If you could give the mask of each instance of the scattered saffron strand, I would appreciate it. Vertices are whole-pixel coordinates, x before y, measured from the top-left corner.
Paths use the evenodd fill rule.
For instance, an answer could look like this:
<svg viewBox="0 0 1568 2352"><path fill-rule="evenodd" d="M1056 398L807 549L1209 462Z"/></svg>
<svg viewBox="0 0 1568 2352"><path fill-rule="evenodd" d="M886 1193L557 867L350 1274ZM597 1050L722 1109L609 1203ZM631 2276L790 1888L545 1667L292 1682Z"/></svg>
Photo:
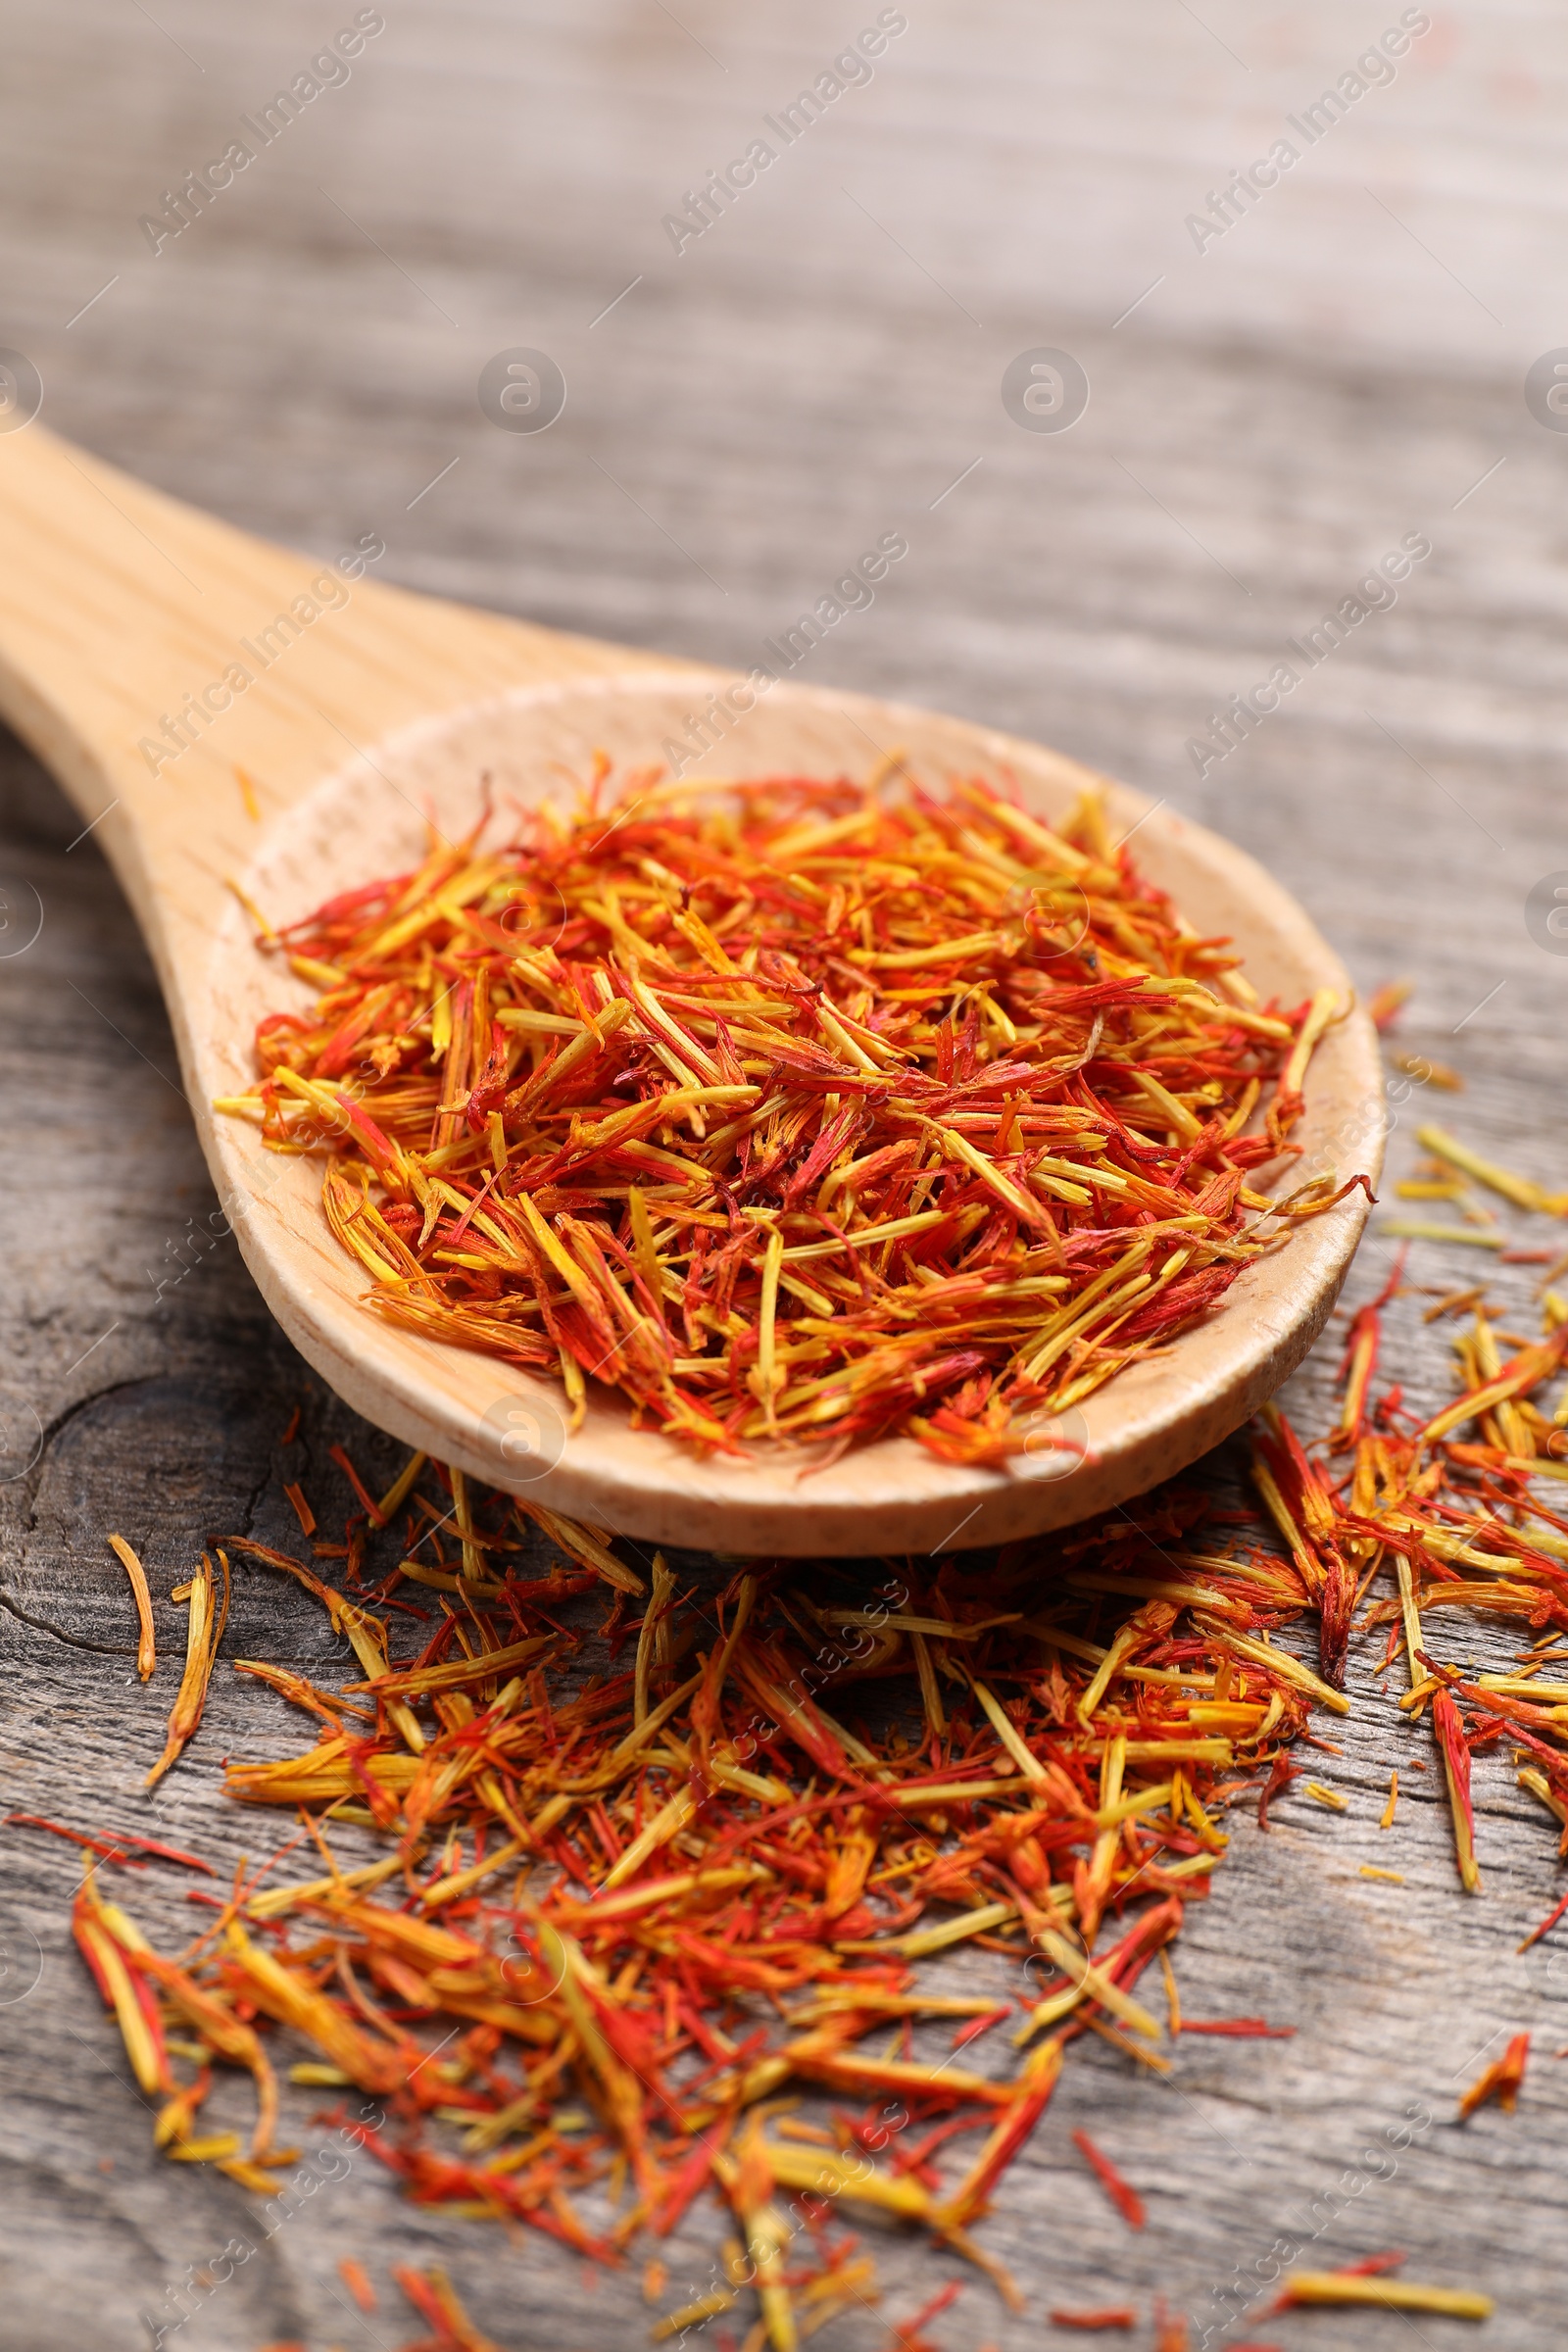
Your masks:
<svg viewBox="0 0 1568 2352"><path fill-rule="evenodd" d="M267 1148L324 1158L322 1204L331 1232L370 1277L369 1305L397 1322L562 1379L575 1419L591 1377L615 1386L670 1436L706 1450L741 1451L759 1438L834 1447L902 1430L957 1463L1004 1463L1039 1428L1218 1305L1242 1268L1359 1185L1321 1180L1275 1203L1252 1179L1289 1158L1310 1052L1349 1005L1330 991L1298 1007L1260 1006L1227 940L1199 937L1084 801L1054 830L977 779L946 798L797 776L720 786L629 780L619 804L604 804L602 768L574 813L547 810L497 849L434 838L419 868L342 894L264 945L319 992L310 1013L272 1012L257 1028L258 1084L219 1109L259 1122Z"/></svg>
<svg viewBox="0 0 1568 2352"><path fill-rule="evenodd" d="M1462 1716L1446 1689L1440 1688L1432 1693L1433 1729L1442 1756L1449 1799L1461 1882L1467 1892L1479 1892L1482 1881L1474 1846L1474 1819L1470 1788L1470 1752L1465 1740Z"/></svg>
<svg viewBox="0 0 1568 2352"><path fill-rule="evenodd" d="M119 1534L112 1534L106 1539L128 1575L138 1620L137 1672L141 1681L147 1682L156 1670L156 1645L150 1594L146 1575L140 1559L127 1542Z"/></svg>
<svg viewBox="0 0 1568 2352"><path fill-rule="evenodd" d="M329 1454L345 1475L373 1526L379 1529L387 1524L387 1515L367 1490L345 1448L340 1444L333 1444L329 1448Z"/></svg>
<svg viewBox="0 0 1568 2352"><path fill-rule="evenodd" d="M1054 2308L1049 2314L1051 2324L1058 2328L1087 2331L1097 2331L1112 2329L1130 2329L1136 2326L1138 2317L1136 2309L1130 2304L1077 2312Z"/></svg>
<svg viewBox="0 0 1568 2352"><path fill-rule="evenodd" d="M211 1560L205 1555L188 1588L187 1653L180 1688L169 1719L167 1742L162 1755L145 1778L144 1787L153 1788L177 1759L201 1723L212 1669L226 1619L229 1577L227 1558L220 1551L223 1579L223 1599L220 1608L216 1601L216 1582Z"/></svg>
<svg viewBox="0 0 1568 2352"><path fill-rule="evenodd" d="M1476 1153L1436 1123L1417 1128L1417 1140L1428 1151L1510 1200L1513 1205L1556 1218L1568 1215L1568 1194L1551 1194L1531 1179L1520 1177Z"/></svg>
<svg viewBox="0 0 1568 2352"><path fill-rule="evenodd" d="M1467 2119L1484 2103L1494 2101L1509 2115L1516 2107L1530 2051L1531 2035L1525 2031L1511 2038L1501 2058L1490 2065L1465 2091L1458 2102L1459 2120Z"/></svg>
<svg viewBox="0 0 1568 2352"><path fill-rule="evenodd" d="M1367 1002L1367 1011L1374 1025L1381 1031L1389 1025L1413 992L1413 983L1405 978L1383 984L1374 991Z"/></svg>
<svg viewBox="0 0 1568 2352"><path fill-rule="evenodd" d="M919 2310L907 2320L894 2324L888 2341L887 2352L920 2352L924 2341L922 2332L932 2320L948 2309L962 2291L962 2281L953 2280L937 2290Z"/></svg>
<svg viewBox="0 0 1568 2352"><path fill-rule="evenodd" d="M1261 2018L1241 2018L1229 2020L1200 2021L1184 2018L1180 2030L1184 2034L1241 2038L1287 2038L1296 2035L1297 2028L1271 2026Z"/></svg>
<svg viewBox="0 0 1568 2352"><path fill-rule="evenodd" d="M181 1849L126 1832L91 1834L23 1812L12 1812L3 1817L7 1825L34 1828L94 1851L103 1859L124 1866L146 1867L132 1858L131 1848L150 1856L169 1861L213 1876L213 1865Z"/></svg>
<svg viewBox="0 0 1568 2352"><path fill-rule="evenodd" d="M1568 1894L1565 1894L1543 1921L1529 1933L1516 1948L1521 1954L1544 1936L1568 1909Z"/></svg>
<svg viewBox="0 0 1568 2352"><path fill-rule="evenodd" d="M1341 1416L1333 1441L1341 1445L1353 1445L1364 1431L1370 1383L1377 1366L1381 1335L1381 1313L1399 1289L1409 1249L1407 1243L1396 1252L1395 1264L1381 1295L1354 1314L1339 1374L1346 1390Z"/></svg>
<svg viewBox="0 0 1568 2352"><path fill-rule="evenodd" d="M1286 2273L1283 2291L1273 2308L1280 2311L1306 2306L1357 2306L1460 2317L1479 2321L1489 2318L1494 2310L1493 2298L1470 2290L1442 2288L1346 2271Z"/></svg>
<svg viewBox="0 0 1568 2352"><path fill-rule="evenodd" d="M1167 1999L1167 2031L1173 2038L1181 2033L1183 2018L1178 1985L1167 1948L1162 1944L1157 1955Z"/></svg>
<svg viewBox="0 0 1568 2352"><path fill-rule="evenodd" d="M1144 2229L1147 2217L1143 2200L1085 2132L1076 2129L1071 2135L1074 2143L1091 2167L1100 2181L1130 2227L1135 2230Z"/></svg>
<svg viewBox="0 0 1568 2352"><path fill-rule="evenodd" d="M303 1534L309 1539L316 1531L317 1524L314 1513L297 1483L285 1487L284 1492L298 1519Z"/></svg>
<svg viewBox="0 0 1568 2352"><path fill-rule="evenodd" d="M444 2269L433 2265L422 2273L410 2266L397 2265L392 2274L402 2293L434 2328L431 2344L442 2352L499 2352L499 2348L471 2323Z"/></svg>
<svg viewBox="0 0 1568 2352"><path fill-rule="evenodd" d="M1191 2332L1185 2317L1168 2311L1162 2299L1156 2301L1153 2352L1191 2352Z"/></svg>
<svg viewBox="0 0 1568 2352"><path fill-rule="evenodd" d="M362 2313L368 2314L375 2310L377 2303L375 2290L362 2263L353 2258L345 2257L338 2263L339 2274Z"/></svg>

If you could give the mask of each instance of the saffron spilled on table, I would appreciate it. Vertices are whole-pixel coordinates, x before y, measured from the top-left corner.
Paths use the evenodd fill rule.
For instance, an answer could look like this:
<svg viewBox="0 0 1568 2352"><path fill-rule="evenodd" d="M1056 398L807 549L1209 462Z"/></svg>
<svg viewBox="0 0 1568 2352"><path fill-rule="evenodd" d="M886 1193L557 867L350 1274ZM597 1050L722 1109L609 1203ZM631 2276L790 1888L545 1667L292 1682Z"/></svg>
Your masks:
<svg viewBox="0 0 1568 2352"><path fill-rule="evenodd" d="M1136 2068L1167 2073L1178 2033L1273 2039L1289 2023L1181 2018L1168 1952L1226 1851L1230 1808L1289 1795L1289 1749L1319 1708L1341 1716L1351 1617L1404 1660L1408 1689L1386 1703L1429 1727L1446 1785L1459 1885L1479 1890L1471 1757L1502 1744L1556 1830L1568 1817L1561 1644L1568 1628L1568 1523L1530 1483L1554 1469L1568 1399L1543 1409L1568 1354L1568 1325L1546 1293L1544 1339L1502 1348L1482 1301L1458 1345L1460 1394L1424 1417L1373 1382L1390 1290L1351 1318L1339 1420L1308 1444L1273 1405L1254 1426L1250 1501L1192 1477L1077 1527L981 1555L815 1567L761 1560L705 1579L655 1554L646 1576L605 1535L414 1455L378 1499L343 1447L330 1454L351 1500L342 1543L317 1541L310 1561L243 1535L215 1545L236 1575L286 1576L318 1604L358 1664L339 1689L260 1658L232 1662L316 1721L315 1745L228 1764L228 1796L295 1819L226 1891L188 1890L207 1918L181 1950L161 1952L104 1884L109 1870L202 1865L181 1848L21 1815L15 1825L80 1843L76 1934L167 2150L269 2195L296 2151L280 2144L282 2097L301 2098L421 2203L528 2226L611 2264L669 2235L705 2191L729 2209L737 2249L708 2286L680 2293L664 2334L757 2295L756 2342L791 2352L808 2325L873 2298L874 2267L852 2227L864 2214L918 2230L1017 2296L980 2226L1048 2108L1073 2044L1091 2033ZM1529 1642L1514 1673L1462 1671L1441 1655L1450 1612L1513 1621ZM200 2112L220 2068L255 2082L252 2129L203 2131ZM1463 2097L1509 2111L1526 2075L1522 2034ZM191 1640L177 1735L196 1738L211 1636ZM1140 2193L1084 2134L1078 2147L1130 2224L1144 2212ZM1424 2285L1380 2294L1400 2307L1479 2313L1482 2298ZM1292 2275L1295 2300L1377 2299L1338 2275ZM983 1957L968 1989L940 1961L959 1949Z"/></svg>

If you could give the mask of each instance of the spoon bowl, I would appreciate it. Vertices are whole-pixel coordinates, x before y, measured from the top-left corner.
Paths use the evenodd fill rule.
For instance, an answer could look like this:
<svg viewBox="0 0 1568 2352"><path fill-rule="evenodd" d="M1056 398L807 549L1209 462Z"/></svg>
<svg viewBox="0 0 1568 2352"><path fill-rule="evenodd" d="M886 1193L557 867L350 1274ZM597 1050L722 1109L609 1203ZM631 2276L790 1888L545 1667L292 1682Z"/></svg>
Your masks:
<svg viewBox="0 0 1568 2352"><path fill-rule="evenodd" d="M907 1438L861 1445L825 1468L800 1448L760 1442L743 1459L704 1458L653 1429L632 1430L626 1398L593 1384L583 1425L568 1433L560 1389L491 1358L404 1331L364 1306L365 1275L327 1231L316 1162L265 1151L255 1127L210 1106L251 1085L257 1018L313 992L259 950L246 899L282 926L339 891L418 862L431 823L450 837L472 828L488 788L499 807L564 795L603 751L618 775L667 762L671 746L716 737L686 776L857 775L895 750L936 790L958 774L1012 785L1051 822L1090 784L1102 790L1115 837L1137 831L1139 863L1204 934L1232 934L1260 994L1293 1004L1347 976L1303 913L1252 859L1216 836L1054 752L952 717L833 690L766 684L551 633L354 578L341 604L319 584L347 579L176 505L37 430L0 441L0 507L15 553L0 594L0 709L61 777L114 860L152 945L174 1024L188 1098L226 1217L268 1304L304 1356L355 1409L408 1443L570 1517L639 1540L738 1553L845 1556L991 1544L1074 1521L1145 1491L1225 1438L1288 1378L1323 1327L1366 1220L1360 1194L1292 1232L1280 1250L1247 1266L1215 1312L1031 1438L1026 1452L1002 1471L956 1466ZM1384 1132L1381 1073L1372 1026L1358 1010L1328 1033L1310 1062L1291 1182L1380 1169ZM104 523L106 504L133 526L140 548Z"/></svg>

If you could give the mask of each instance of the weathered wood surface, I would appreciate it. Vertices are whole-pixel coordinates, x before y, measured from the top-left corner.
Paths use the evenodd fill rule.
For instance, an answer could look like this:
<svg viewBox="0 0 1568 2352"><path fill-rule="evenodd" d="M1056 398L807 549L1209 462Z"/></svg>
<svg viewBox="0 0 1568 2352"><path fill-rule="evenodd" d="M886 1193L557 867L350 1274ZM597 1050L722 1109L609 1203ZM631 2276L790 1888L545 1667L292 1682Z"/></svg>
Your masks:
<svg viewBox="0 0 1568 2352"><path fill-rule="evenodd" d="M1438 1113L1530 1173L1559 1179L1565 961L1530 936L1525 898L1560 866L1565 577L1557 507L1568 444L1526 411L1523 373L1561 335L1561 102L1568 39L1546 10L1449 11L1250 215L1199 256L1182 222L1400 12L1044 6L916 10L875 71L677 259L660 220L877 13L712 6L396 8L353 69L155 260L136 220L303 66L335 21L288 4L252 23L208 1L5 7L5 340L41 368L52 422L179 494L325 554L379 530L389 576L632 642L741 662L887 528L911 542L872 608L837 625L804 673L938 703L1042 736L1226 829L1282 875L1367 985L1399 970L1419 983L1404 1038L1465 1072ZM1414 2274L1494 2292L1498 2314L1473 2340L1521 2352L1557 2340L1568 2245L1568 1962L1514 1946L1561 1886L1550 1837L1499 1755L1477 1766L1485 1894L1458 1894L1444 1803L1361 1651L1343 1755L1317 1762L1353 1799L1343 1817L1287 1799L1266 1838L1248 1820L1178 1955L1190 2014L1266 2013L1292 2041L1183 2041L1168 2084L1082 2049L986 2230L1030 2297L1015 2320L976 2281L937 2329L952 2351L1038 2344L1048 2307L1153 2297L1200 2316L1290 2231L1323 2263L1404 2246ZM26 760L9 758L0 849L8 910L1 974L4 1464L24 1472L0 1488L5 1799L25 1810L153 1824L222 1861L262 1838L216 1796L215 1759L276 1741L281 1710L250 1683L220 1681L199 1745L150 1809L138 1793L172 1686L134 1682L127 1595L102 1542L112 1526L145 1546L164 1595L205 1536L241 1523L276 1537L280 1430L305 1395L304 1462L324 1485L334 1433L368 1462L391 1458L304 1380L226 1243L191 1249L212 1208L149 967L91 842ZM143 2346L170 2288L256 2227L251 2200L220 2179L166 2165L66 1933L71 1850L6 1834L0 1994L0 2338L17 2352ZM414 2330L391 2299L367 2323L345 2302L334 2263L441 2256L501 2343L574 2352L643 2340L636 2276L592 2276L552 2246L415 2211L364 2163L318 2193L167 2340L198 2352L395 2344ZM1434 553L1245 745L1198 780L1184 746L1407 531ZM517 344L549 350L568 377L566 414L537 437L495 431L473 397L483 362ZM1060 437L1018 431L997 397L1005 363L1040 344L1075 352L1094 385L1088 415ZM954 2271L947 2257L887 2242L885 2303L821 2339L861 2352ZM227 1649L308 1657L318 1627L288 1592L246 1579ZM1521 2026L1538 2043L1521 2112L1453 2126L1456 2088ZM1299 2351L1406 2344L1403 2319L1310 2312L1236 2329ZM1421 1399L1448 1394L1446 1348L1410 1297L1391 1314L1391 1365ZM1086 2123L1150 2201L1141 2237L1110 2215L1070 2145ZM1525 1324L1535 1272L1417 1244L1415 1281L1485 1273ZM1361 2153L1413 2107L1433 2117L1385 2179L1354 2188ZM150 1931L172 1940L193 1915L157 1873L134 1889ZM705 2279L717 2234L702 2215L670 2251L673 2279ZM1335 1352L1327 1341L1295 1386L1306 1424L1322 1420ZM1420 1089L1396 1102L1396 1170L1409 1155ZM1393 1763L1406 1791L1394 1832L1374 1826ZM1350 1295L1382 1282L1390 1251L1372 1239ZM1426 2345L1471 2340L1456 2322L1420 2321Z"/></svg>

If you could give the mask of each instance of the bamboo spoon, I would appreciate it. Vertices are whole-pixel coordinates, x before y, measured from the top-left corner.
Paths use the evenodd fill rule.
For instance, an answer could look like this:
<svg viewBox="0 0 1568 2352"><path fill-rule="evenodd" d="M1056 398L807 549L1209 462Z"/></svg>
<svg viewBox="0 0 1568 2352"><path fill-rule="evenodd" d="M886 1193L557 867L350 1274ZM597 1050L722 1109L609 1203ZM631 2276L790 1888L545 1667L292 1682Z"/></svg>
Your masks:
<svg viewBox="0 0 1568 2352"><path fill-rule="evenodd" d="M906 1439L871 1444L804 1478L802 1455L760 1445L747 1461L704 1460L655 1431L631 1432L624 1398L601 1390L569 1438L556 1388L484 1357L405 1334L358 1304L365 1278L325 1230L315 1164L264 1152L253 1128L209 1107L250 1082L253 1024L286 993L275 960L263 959L231 881L281 923L334 892L417 860L428 812L453 835L472 821L484 770L499 793L532 801L560 788L603 747L619 766L651 763L734 677L402 592L270 545L164 496L36 427L0 438L0 711L59 777L116 868L153 953L171 1013L189 1102L222 1206L267 1302L306 1358L359 1411L410 1444L595 1527L660 1543L799 1556L971 1547L1068 1523L1147 1489L1227 1436L1283 1382L1322 1329L1366 1220L1359 1194L1244 1271L1217 1312L1164 1352L1125 1371L1007 1472L959 1469ZM1291 1004L1347 976L1299 908L1251 859L1210 833L1042 748L924 710L781 683L719 710L720 741L692 773L861 772L881 753L902 747L927 775L1009 773L1041 813L1058 816L1086 782L1102 783L1117 830L1138 828L1140 860L1202 931L1234 934L1255 985ZM1330 1033L1311 1062L1294 1184L1328 1170L1379 1172L1384 1134L1380 1070L1372 1027L1358 1011Z"/></svg>

